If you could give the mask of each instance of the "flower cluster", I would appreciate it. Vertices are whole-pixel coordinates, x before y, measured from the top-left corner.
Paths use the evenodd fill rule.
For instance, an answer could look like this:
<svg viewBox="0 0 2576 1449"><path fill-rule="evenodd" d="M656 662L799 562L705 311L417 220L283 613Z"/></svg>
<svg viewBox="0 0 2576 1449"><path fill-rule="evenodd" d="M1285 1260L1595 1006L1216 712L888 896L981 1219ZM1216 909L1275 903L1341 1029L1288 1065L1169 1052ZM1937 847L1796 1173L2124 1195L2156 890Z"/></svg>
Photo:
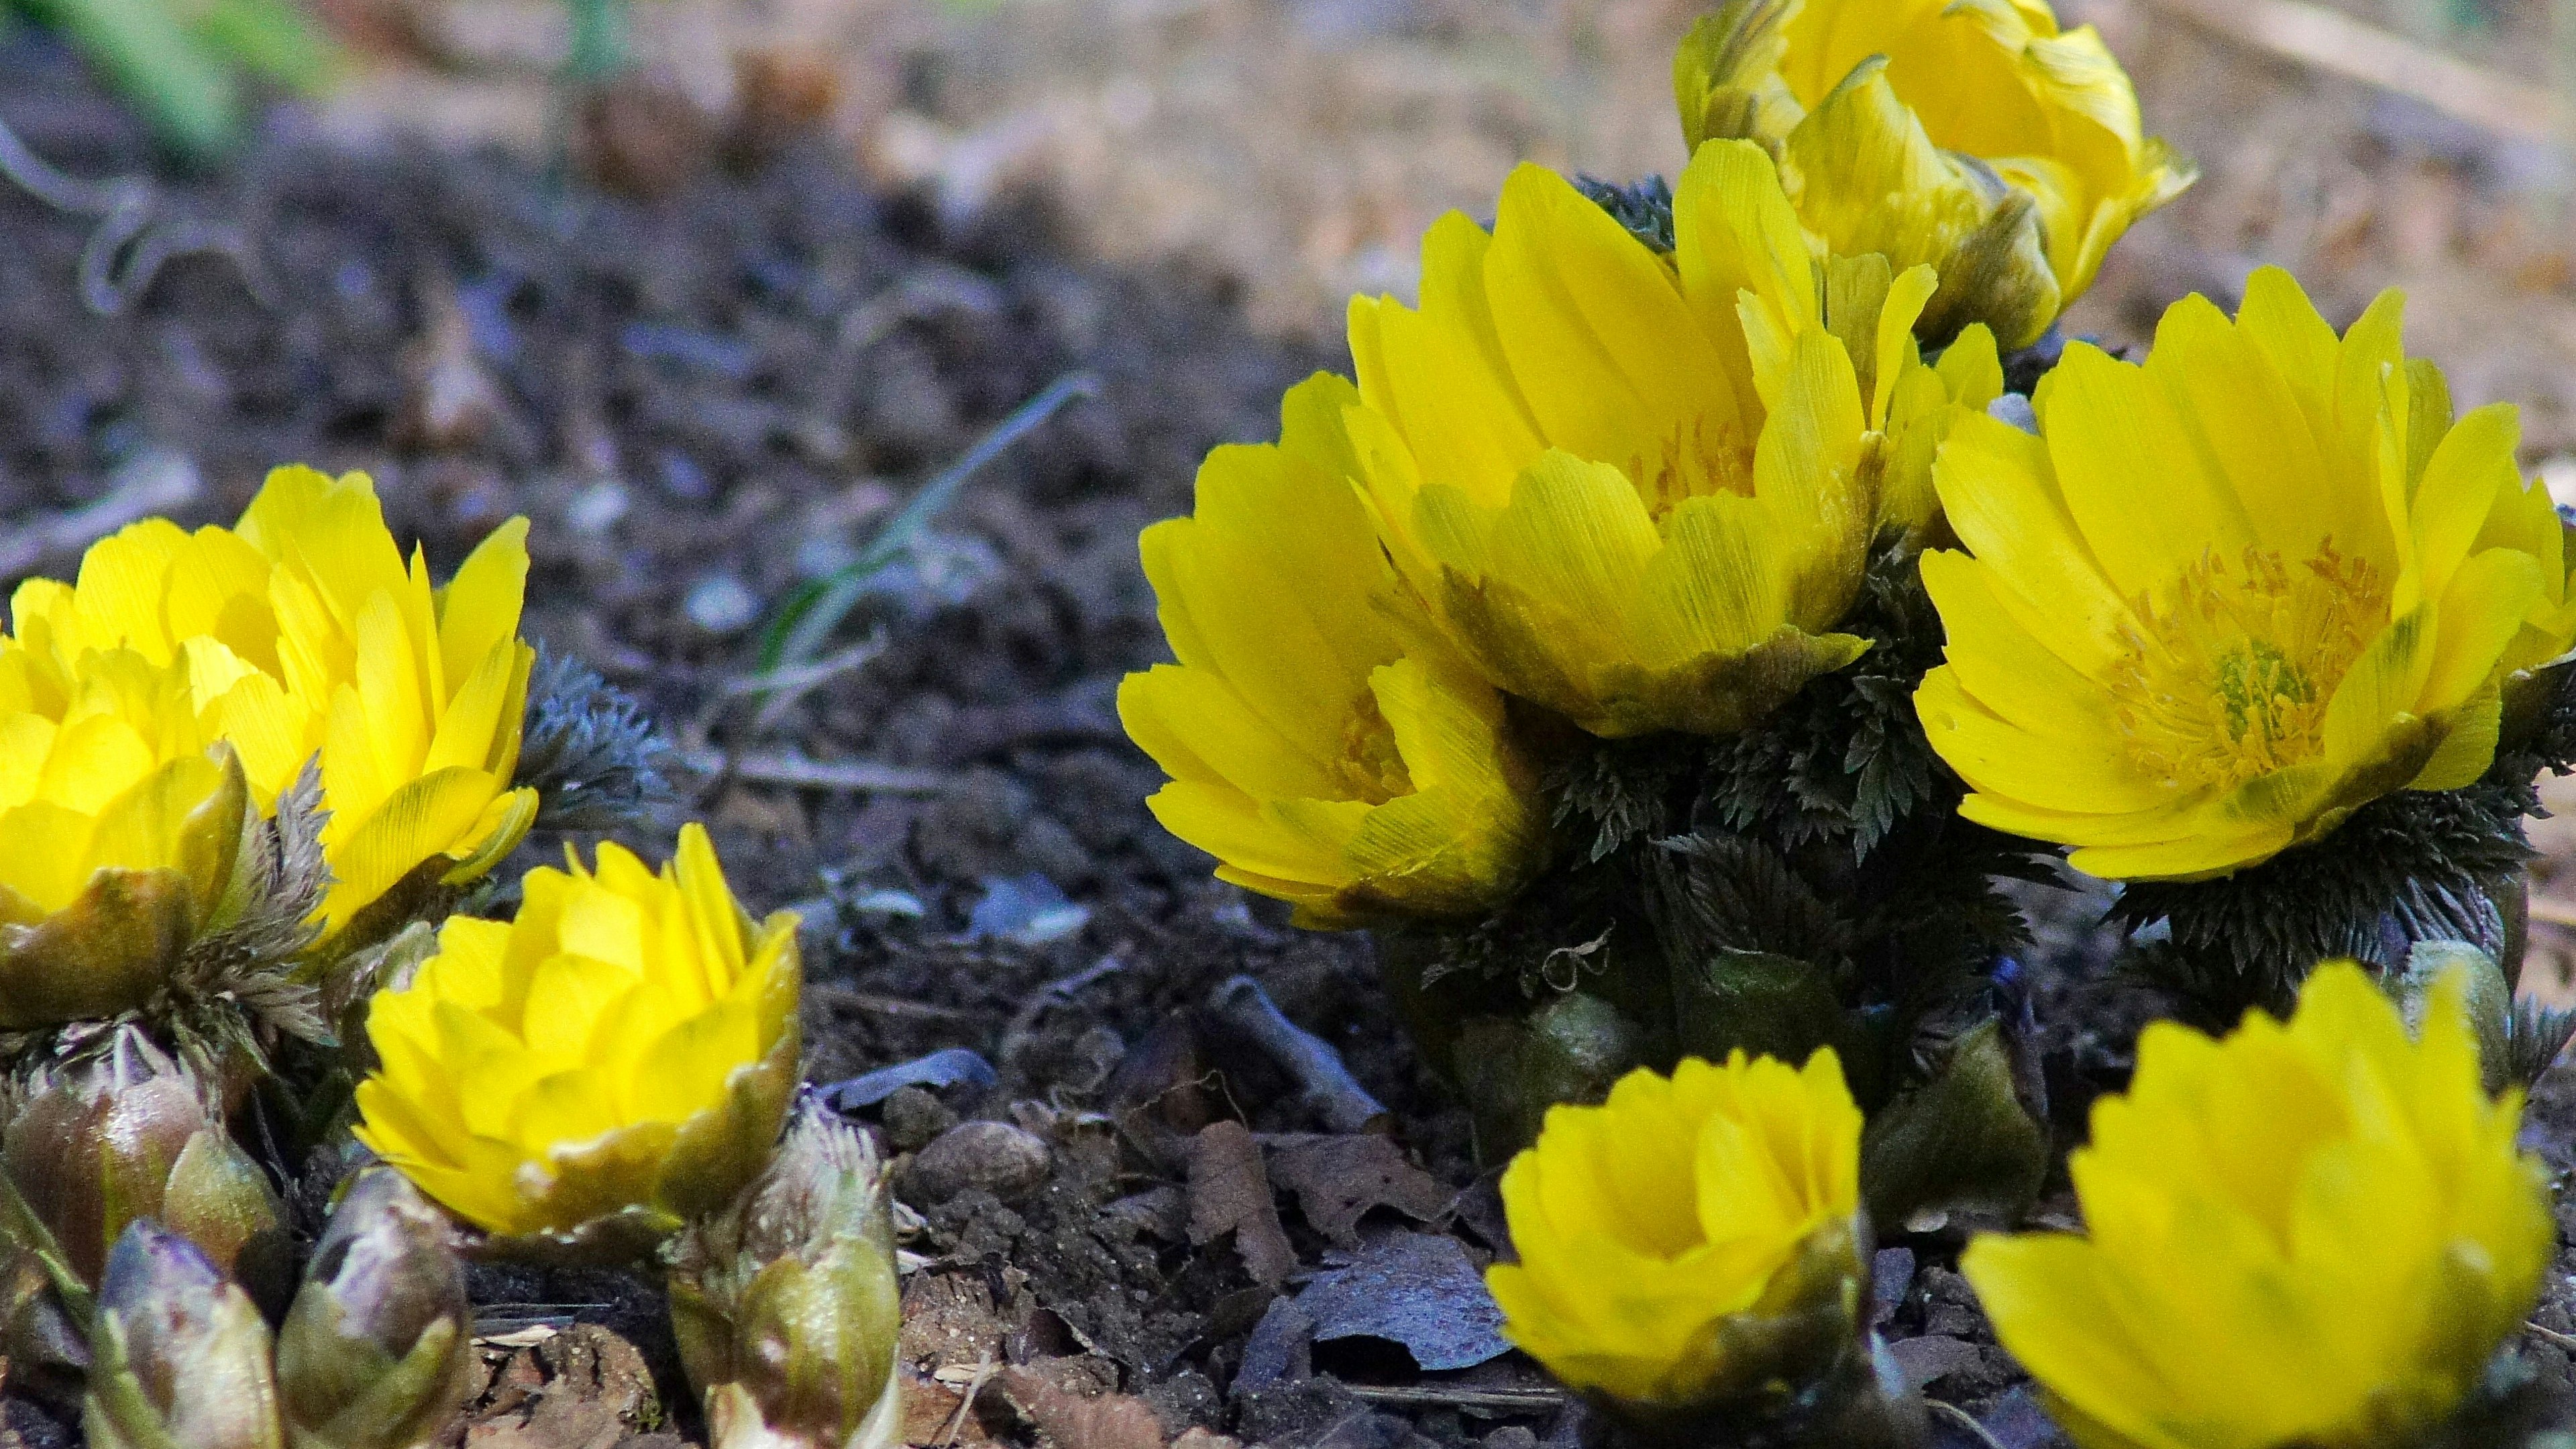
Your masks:
<svg viewBox="0 0 2576 1449"><path fill-rule="evenodd" d="M2458 979L2436 988L2415 1038L2388 997L2355 965L2319 969L2286 1025L2258 1013L2222 1042L2166 1022L2147 1029L2131 1090L2096 1104L2091 1143L2069 1161L2089 1232L1978 1237L1961 1262L2006 1344L2047 1390L2053 1414L2085 1449L2283 1449L2292 1445L2413 1443L2458 1408L2535 1300L2556 1239L2541 1168L2517 1148L2518 1097L2488 1098ZM1791 1443L1846 1444L1886 1431L1887 1407L1853 1369L1865 1229L1855 1226L1861 1121L1829 1051L1798 1071L1778 1061L1683 1062L1670 1081L1646 1072L1621 1082L1601 1108L1559 1108L1502 1180L1517 1262L1488 1274L1513 1340L1623 1420L1708 1425L1731 1412L1781 1409L1779 1385L1829 1385L1837 1363L1851 1383L1794 1411L1868 1409L1864 1421L1791 1421Z"/></svg>
<svg viewBox="0 0 2576 1449"><path fill-rule="evenodd" d="M1670 183L1573 181L1525 164L1504 182L1489 225L1451 214L1425 237L1416 299L1357 298L1347 319L1354 378L1315 377L1288 394L1278 443L1212 453L1191 516L1149 528L1142 549L1175 662L1129 678L1120 700L1130 734L1172 777L1151 805L1229 881L1290 903L1299 925L1372 931L1393 997L1433 1067L1453 1075L1487 1159L1521 1150L1501 1180L1516 1256L1490 1274L1512 1338L1639 1442L1919 1443L1920 1413L1856 1310L1871 1231L2012 1227L2057 1160L2026 975L2032 942L1997 878L2096 877L2123 967L2172 1018L2145 1031L2127 1093L2104 1101L2071 1165L2087 1235L1980 1236L1964 1261L2002 1332L2084 1449L2246 1449L2486 1441L2508 1377L2489 1367L2534 1297L2552 1242L2546 1192L2515 1144L2518 1096L2576 1032L2576 1019L2515 1002L2533 778L2576 768L2576 613L2566 519L2522 471L2512 407L2456 409L2441 369L2407 354L2393 291L2339 330L2281 270L2255 270L2231 309L2195 295L2167 309L2142 358L2060 330L2123 232L2192 182L2193 167L2146 132L2132 84L2090 27L2063 28L2043 0L1729 0L1679 44L1672 80L1689 153Z"/></svg>
<svg viewBox="0 0 2576 1449"><path fill-rule="evenodd" d="M72 581L22 584L0 645L0 1047L10 1058L0 1113L0 1339L13 1366L80 1386L89 1443L225 1449L413 1449L444 1434L471 1372L471 1320L458 1253L618 1259L654 1251L690 1229L693 1353L734 1334L739 1352L694 1358L724 1449L878 1445L893 1432L894 1269L877 1161L819 1126L780 1146L798 1068L800 970L794 914L754 922L731 892L704 828L688 824L659 872L615 843L524 874L511 920L448 913L530 833L634 826L654 788L652 728L634 704L574 665L544 669L518 632L529 566L524 519L494 530L441 585L418 547L404 558L368 479L280 468L231 528L144 520L96 544ZM274 1180L302 1181L302 1138L383 1160L348 1184L301 1275ZM256 1093L264 1112L257 1150L227 1115ZM253 1301L291 1304L274 1336Z"/></svg>
<svg viewBox="0 0 2576 1449"><path fill-rule="evenodd" d="M1131 677L1120 701L1131 734L1175 779L1154 807L1173 832L1219 856L1228 879L1299 904L1310 923L1473 915L1510 899L1550 852L1532 757L1546 735L1513 720L1527 706L1600 737L1739 731L1818 675L1851 663L1868 641L1839 631L1882 528L1924 528L1932 511L1931 457L1954 416L1992 400L2003 384L1991 334L1976 326L1927 365L1912 328L1939 284L1930 266L1896 269L1883 254L1815 256L1769 156L1750 142L1716 142L1694 155L1672 197L1673 250L1662 254L1557 175L1529 165L1511 175L1491 230L1452 213L1424 241L1422 303L1361 299L1350 311L1358 384L1321 376L1291 392L1278 445L1217 450L1201 472L1198 514L1148 531L1143 549L1178 665Z"/></svg>

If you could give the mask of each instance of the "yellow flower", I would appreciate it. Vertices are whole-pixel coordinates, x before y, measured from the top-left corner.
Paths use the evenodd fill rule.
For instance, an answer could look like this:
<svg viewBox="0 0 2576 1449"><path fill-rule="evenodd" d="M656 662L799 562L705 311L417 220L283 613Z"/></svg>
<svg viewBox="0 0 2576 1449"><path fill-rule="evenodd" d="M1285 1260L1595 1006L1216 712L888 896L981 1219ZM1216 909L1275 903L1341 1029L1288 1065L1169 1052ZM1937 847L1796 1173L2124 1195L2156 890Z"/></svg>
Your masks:
<svg viewBox="0 0 2576 1449"><path fill-rule="evenodd" d="M2492 1101L2481 1092L2478 1052L2454 985L2437 993L2418 1041L2410 1041L2393 1004L2350 962L2319 967L2286 1027L2258 1011L2222 1042L2166 1022L2146 1028L2131 1091L2095 1106L2091 1144L2069 1160L2090 1237L2051 1233L1977 1239L1962 1262L2005 1344L2051 1395L2060 1421L2085 1449L2266 1449L2408 1442L2454 1407L2536 1300L2555 1236L2540 1164L2516 1151L2519 1094Z"/></svg>
<svg viewBox="0 0 2576 1449"><path fill-rule="evenodd" d="M1549 835L1533 772L1508 739L1501 698L1439 648L1408 647L1391 573L1348 478L1337 417L1357 400L1347 381L1318 375L1286 395L1281 443L1217 448L1199 472L1195 514L1147 528L1139 545L1177 663L1128 676L1118 695L1129 734L1174 778L1147 803L1168 830L1220 858L1217 877L1295 904L1300 924L1333 929L1380 917L1473 915L1507 901L1544 862Z"/></svg>
<svg viewBox="0 0 2576 1449"><path fill-rule="evenodd" d="M2562 652L2576 632L2559 521L2548 496L2518 474L2514 410L2488 406L2454 421L2439 370L2401 356L2399 296L2388 292L2339 340L2284 272L2257 272L2235 322L2195 295L2168 310L2143 368L2076 343L2037 395L2038 437L1985 417L1961 420L1939 457L1938 484L1947 517L1970 552L1927 554L1923 574L1948 630L1947 664L1927 675L1916 701L1933 745L1973 789L1961 812L1997 829L2074 846L2073 864L2102 878L2193 879L2228 872L2330 831L2358 806L2393 789L2443 790L2472 783L2493 759L2502 682Z"/></svg>
<svg viewBox="0 0 2576 1449"><path fill-rule="evenodd" d="M780 912L755 925L731 895L703 826L683 827L676 858L657 875L615 843L599 846L596 870L536 868L524 876L522 909L511 923L452 917L411 984L375 997L367 1030L383 1066L357 1089L358 1138L459 1215L499 1235L572 1234L623 1218L656 1232L720 1205L761 1169L778 1135L797 1073L800 970L794 913Z"/></svg>
<svg viewBox="0 0 2576 1449"><path fill-rule="evenodd" d="M320 910L331 933L427 862L443 858L437 873L452 885L485 873L525 834L538 804L533 790L512 788L533 651L516 637L527 569L524 520L511 520L483 541L444 589L434 589L417 548L407 569L364 474L334 480L305 467L274 471L235 528L184 529L159 518L134 525L91 548L74 586L38 580L21 587L12 606L19 636L57 677L75 669L84 652L121 649L182 675L197 746L222 738L238 752L254 797L265 810L319 751L326 822L321 839L336 880Z"/></svg>
<svg viewBox="0 0 2576 1449"><path fill-rule="evenodd" d="M1884 522L1919 526L1931 516L1931 450L1960 402L1981 409L2002 384L1991 339L1981 328L1952 347L1937 370L1920 362L1911 325L1934 286L1928 267L1896 273L1877 255L1813 261L1767 156L1748 143L1704 146L1681 177L1674 199L1676 251L1661 256L1553 172L1524 165L1506 183L1492 234L1453 213L1425 239L1420 309L1388 299L1355 299L1349 325L1363 407L1342 410L1352 461L1393 561L1460 648L1496 687L1548 706L1600 736L1740 730L1818 674L1849 664L1866 643L1834 631L1858 589L1872 541Z"/></svg>
<svg viewBox="0 0 2576 1449"><path fill-rule="evenodd" d="M1504 1313L1506 1335L1570 1386L1633 1405L1680 1408L1747 1392L1788 1370L1768 1348L1799 1333L1781 1327L1802 1314L1827 1319L1826 1339L1845 1347L1856 1337L1858 1158L1862 1121L1832 1049L1820 1049L1802 1069L1737 1051L1723 1067L1686 1058L1669 1079L1643 1069L1619 1081L1601 1107L1555 1106L1536 1144L1514 1158L1500 1187L1519 1262L1490 1268L1488 1285Z"/></svg>
<svg viewBox="0 0 2576 1449"><path fill-rule="evenodd" d="M64 665L44 643L45 623L27 608L33 584L22 586L16 606L22 637L0 640L0 1030L109 1018L147 1003L191 945L243 913L249 882L240 867L257 819L240 764L228 746L210 743L196 730L183 673L124 650L88 651Z"/></svg>
<svg viewBox="0 0 2576 1449"><path fill-rule="evenodd" d="M1899 268L1929 262L1940 271L1941 287L1919 319L1926 340L1942 341L1968 321L1986 321L2009 348L2026 345L2091 284L2110 245L2140 216L2171 199L2195 179L2196 170L2160 140L2144 137L2132 84L2090 25L2063 31L2045 0L1736 0L1700 21L1675 55L1675 91L1688 144L1725 136L1758 139L1782 158L1783 179L1807 228L1837 253L1880 252Z"/></svg>

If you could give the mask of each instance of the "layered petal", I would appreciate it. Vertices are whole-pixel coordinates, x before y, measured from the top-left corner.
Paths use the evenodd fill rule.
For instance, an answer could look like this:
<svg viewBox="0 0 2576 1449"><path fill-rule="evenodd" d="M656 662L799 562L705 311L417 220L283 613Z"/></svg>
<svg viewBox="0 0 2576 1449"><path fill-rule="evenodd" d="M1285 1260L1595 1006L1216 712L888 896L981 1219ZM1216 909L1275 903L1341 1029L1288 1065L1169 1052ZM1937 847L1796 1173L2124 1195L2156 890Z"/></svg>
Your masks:
<svg viewBox="0 0 2576 1449"><path fill-rule="evenodd" d="M1762 1321L1820 1305L1799 1301L1818 1288L1808 1270L1819 1253L1858 1265L1850 1227L1857 1208L1860 1113L1847 1092L1835 1053L1825 1048L1801 1068L1737 1052L1722 1066L1687 1058L1669 1079L1642 1069L1617 1083L1602 1106L1552 1108L1537 1143L1514 1158L1500 1185L1519 1262L1490 1268L1487 1282L1505 1313L1507 1334L1570 1386L1636 1406L1695 1407L1784 1367L1764 1360Z"/></svg>
<svg viewBox="0 0 2576 1449"><path fill-rule="evenodd" d="M1552 172L1526 165L1507 181L1491 235L1460 218L1445 219L1426 242L1421 307L1379 298L1352 309L1360 401L1332 420L1388 557L1452 646L1495 688L1542 704L1602 736L1741 730L1816 675L1848 664L1862 644L1834 630L1857 591L1872 541L1884 525L1923 528L1934 511L1930 461L1954 419L1989 402L2002 385L1990 334L1971 328L1937 367L1923 363L1912 325L1938 291L1935 273L1878 255L1812 256L1771 159L1749 142L1703 147L1674 188L1674 253L1661 257Z"/></svg>
<svg viewBox="0 0 2576 1449"><path fill-rule="evenodd" d="M1119 694L1128 733L1174 778L1148 803L1169 830L1219 858L1219 877L1294 903L1305 924L1334 927L1376 917L1471 915L1508 899L1544 861L1548 843L1530 766L1520 757L1496 692L1438 646L1418 608L1399 595L1359 499L1332 459L1338 409L1357 405L1349 383L1320 376L1289 394L1280 444L1217 449L1200 472L1196 513L1146 530L1141 551L1178 662L1128 677Z"/></svg>
<svg viewBox="0 0 2576 1449"><path fill-rule="evenodd" d="M138 730L144 747L165 757L229 743L262 811L319 755L323 783L324 847L337 878L319 910L326 932L336 934L394 885L430 862L452 883L487 871L525 832L535 801L512 788L533 651L516 636L527 568L524 520L512 520L483 540L445 590L432 587L424 557L403 561L366 476L331 477L301 467L276 470L235 527L185 531L161 519L136 524L93 546L72 586L31 580L12 599L13 636L0 659L0 708L68 723L76 713L122 712ZM81 759L104 759L94 738L77 743Z"/></svg>
<svg viewBox="0 0 2576 1449"><path fill-rule="evenodd" d="M2063 31L2044 0L1939 0L1734 0L1701 21L1675 55L1674 89L1687 141L1756 139L1782 157L1785 181L1805 227L1836 253L1881 252L1899 267L1927 262L1940 272L1940 290L1919 321L1927 341L1946 342L1969 322L1985 322L2009 348L2027 344L2091 284L2109 247L2137 218L2180 193L2196 173L2161 141L2144 136L2133 87L2090 25Z"/></svg>
<svg viewBox="0 0 2576 1449"><path fill-rule="evenodd" d="M2437 985L2418 1039L2410 1039L2397 1008L2356 965L2332 962L2313 973L2288 1024L2254 1013L2223 1042L2165 1023L2148 1029L2130 1092L2096 1104L2091 1142L2069 1161L2089 1233L1978 1238L1962 1262L2002 1340L2047 1391L2061 1421L2086 1449L2271 1449L2274 1445L2401 1441L2440 1422L2534 1303L2555 1242L2542 1167L2516 1148L2519 1098L2487 1099L2457 979Z"/></svg>
<svg viewBox="0 0 2576 1449"><path fill-rule="evenodd" d="M519 916L508 924L453 917L409 986L376 997L367 1028L382 1065L358 1090L360 1139L458 1214L495 1233L567 1235L628 1214L662 1227L721 1203L758 1171L776 1137L795 1078L798 1042L794 1008L801 978L792 914L754 923L733 899L701 825L684 827L676 857L657 873L615 844L602 844L595 865L530 871Z"/></svg>
<svg viewBox="0 0 2576 1449"><path fill-rule="evenodd" d="M2075 847L2073 864L2106 878L2187 879L2224 874L2331 831L2363 803L2396 789L2454 789L2478 779L2494 756L2502 684L2576 640L2559 529L2539 518L2548 500L2518 474L2511 411L2485 408L2453 423L2439 372L2398 353L2396 301L2386 297L2339 339L2282 272L2258 271L2235 320L2195 296L2169 310L2146 364L2127 364L2078 343L2038 390L2036 438L1982 417L1959 423L1939 453L1936 488L1966 553L1927 555L1923 574L1949 633L1946 663L1926 676L1916 703L1935 748L1973 788L1962 813L1999 829Z"/></svg>

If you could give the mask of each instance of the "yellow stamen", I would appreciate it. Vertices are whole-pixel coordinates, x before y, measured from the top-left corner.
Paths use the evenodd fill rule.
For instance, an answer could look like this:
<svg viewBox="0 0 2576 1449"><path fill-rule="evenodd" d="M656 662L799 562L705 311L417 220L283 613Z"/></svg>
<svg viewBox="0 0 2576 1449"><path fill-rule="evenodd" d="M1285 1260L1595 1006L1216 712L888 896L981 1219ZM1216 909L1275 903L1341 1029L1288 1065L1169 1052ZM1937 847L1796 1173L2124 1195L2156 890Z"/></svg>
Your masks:
<svg viewBox="0 0 2576 1449"><path fill-rule="evenodd" d="M1384 717L1373 690L1362 688L1352 706L1344 731L1341 757L1334 764L1355 798L1379 805L1416 791L1392 728Z"/></svg>
<svg viewBox="0 0 2576 1449"><path fill-rule="evenodd" d="M2324 715L2336 687L2386 615L2386 586L2368 560L2344 558L2327 540L2303 566L2288 566L2277 551L2248 547L2234 570L2216 553L2205 554L2166 589L2137 596L2126 648L2111 677L2116 713L2132 763L2178 785L2228 787L2314 758L2322 752Z"/></svg>

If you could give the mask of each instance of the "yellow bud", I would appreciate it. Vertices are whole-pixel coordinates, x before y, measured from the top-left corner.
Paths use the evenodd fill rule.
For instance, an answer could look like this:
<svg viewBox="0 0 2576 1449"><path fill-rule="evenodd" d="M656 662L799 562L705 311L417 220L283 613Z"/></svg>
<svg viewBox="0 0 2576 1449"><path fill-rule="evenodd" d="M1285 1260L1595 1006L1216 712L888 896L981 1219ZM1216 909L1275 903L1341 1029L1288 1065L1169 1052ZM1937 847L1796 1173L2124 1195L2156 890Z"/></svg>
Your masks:
<svg viewBox="0 0 2576 1449"><path fill-rule="evenodd" d="M543 1239L566 1251L588 1242L632 1248L728 1201L767 1161L788 1105L798 1064L796 916L783 911L755 924L732 896L702 825L683 827L676 857L657 874L617 844L600 845L596 866L530 870L515 921L450 918L408 985L376 994L367 1029L382 1066L357 1089L358 1138L458 1215L500 1237Z"/></svg>
<svg viewBox="0 0 2576 1449"><path fill-rule="evenodd" d="M2046 1389L2060 1420L2086 1449L2283 1449L2287 1446L2406 1443L2439 1424L2466 1395L2536 1301L2556 1240L2542 1165L2518 1150L2519 1093L2488 1098L2457 975L2429 993L2419 1039L2410 1039L2399 1010L2358 967L2343 961L2316 970L2286 1025L2256 1011L2222 1041L2167 1022L2147 1027L2130 1091L2096 1104L2090 1143L2069 1160L2089 1232L1979 1237L1961 1260L2004 1344Z"/></svg>
<svg viewBox="0 0 2576 1449"><path fill-rule="evenodd" d="M2109 247L2137 218L2170 200L2194 180L2197 171L2162 141L2143 135L2134 87L2091 25L2063 31L2045 0L1731 0L1700 21L1676 52L1673 84L1687 143L1694 149L1713 138L1755 140L1778 156L1801 223L1835 254L1881 253L1896 270L1929 263L1941 281L1917 322L1926 343L1945 344L1967 324L1986 323L2009 349L2031 343L2091 284Z"/></svg>
<svg viewBox="0 0 2576 1449"><path fill-rule="evenodd" d="M1891 1400L1876 1374L1859 1319L1868 1237L1860 1212L1858 1161L1862 1120L1831 1049L1818 1050L1803 1069L1737 1052L1722 1066L1686 1058L1670 1078L1642 1069L1619 1081L1601 1107L1555 1107L1537 1141L1508 1167L1500 1185L1518 1261L1489 1269L1488 1284L1505 1314L1505 1334L1564 1381L1628 1420L1670 1431L1689 1425L1753 1424L1794 1404L1819 1443L1875 1443L1920 1410Z"/></svg>

